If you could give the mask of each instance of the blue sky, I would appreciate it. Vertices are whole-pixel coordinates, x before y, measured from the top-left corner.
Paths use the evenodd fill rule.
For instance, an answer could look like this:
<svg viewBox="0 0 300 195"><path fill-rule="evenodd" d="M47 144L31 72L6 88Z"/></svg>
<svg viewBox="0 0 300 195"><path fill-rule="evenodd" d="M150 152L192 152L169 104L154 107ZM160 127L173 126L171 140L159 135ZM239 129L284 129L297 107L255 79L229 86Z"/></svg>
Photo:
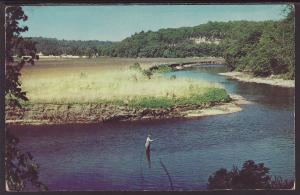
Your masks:
<svg viewBox="0 0 300 195"><path fill-rule="evenodd" d="M211 21L248 20L258 21L267 20L280 20L283 16L282 14L283 4L262 4L260 5L126 5L84 6L24 6L23 8L29 20L23 23L29 27L29 31L23 34L23 36L39 36L70 40L102 40L119 41L137 32L150 30L155 31L161 28L172 28L186 26L194 26Z"/></svg>

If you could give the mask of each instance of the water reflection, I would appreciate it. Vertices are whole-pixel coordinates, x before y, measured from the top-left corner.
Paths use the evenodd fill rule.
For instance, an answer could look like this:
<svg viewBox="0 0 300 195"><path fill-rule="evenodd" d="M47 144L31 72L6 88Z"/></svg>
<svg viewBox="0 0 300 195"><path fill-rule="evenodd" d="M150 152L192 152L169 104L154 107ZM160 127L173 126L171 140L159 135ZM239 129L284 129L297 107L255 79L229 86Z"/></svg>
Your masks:
<svg viewBox="0 0 300 195"><path fill-rule="evenodd" d="M294 88L287 88L283 87L273 86L266 84L251 83L239 82L235 82L235 93L243 96L247 99L271 108L276 108L276 109L280 108L283 109L287 108L288 109L293 110L294 104Z"/></svg>
<svg viewBox="0 0 300 195"><path fill-rule="evenodd" d="M146 152L146 157L148 164L148 168L150 169L151 168L151 164L150 153L150 147L148 147L147 149L146 147L145 154Z"/></svg>
<svg viewBox="0 0 300 195"><path fill-rule="evenodd" d="M215 64L217 65L201 65L201 67L195 67L187 69L190 70L200 73L199 72L215 73L226 72L230 70L225 66L220 64Z"/></svg>

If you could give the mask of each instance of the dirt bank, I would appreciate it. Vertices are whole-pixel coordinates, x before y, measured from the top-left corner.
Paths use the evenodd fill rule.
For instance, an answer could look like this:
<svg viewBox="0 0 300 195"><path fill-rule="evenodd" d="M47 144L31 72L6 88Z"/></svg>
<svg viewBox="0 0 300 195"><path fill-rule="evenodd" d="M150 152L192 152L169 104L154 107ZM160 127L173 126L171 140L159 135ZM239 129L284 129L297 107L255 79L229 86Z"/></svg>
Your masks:
<svg viewBox="0 0 300 195"><path fill-rule="evenodd" d="M28 124L33 125L48 124L93 123L98 123L110 121L123 121L146 120L156 119L179 118L185 118L222 114L226 114L241 111L241 109L239 105L247 103L242 97L231 95L233 100L229 103L217 104L216 105L210 104L198 106L190 105L178 106L166 109L160 108L153 109L145 108L132 108L125 106L120 107L116 105L102 104L74 104L70 105L48 104L34 104L28 105L21 109L17 108L6 107L6 124Z"/></svg>
<svg viewBox="0 0 300 195"><path fill-rule="evenodd" d="M245 82L247 82L262 83L276 86L287 87L291 87L289 88L295 87L295 82L294 80L290 80L278 79L270 77L255 77L249 74L240 72L228 72L224 73L220 73L218 74L226 76Z"/></svg>

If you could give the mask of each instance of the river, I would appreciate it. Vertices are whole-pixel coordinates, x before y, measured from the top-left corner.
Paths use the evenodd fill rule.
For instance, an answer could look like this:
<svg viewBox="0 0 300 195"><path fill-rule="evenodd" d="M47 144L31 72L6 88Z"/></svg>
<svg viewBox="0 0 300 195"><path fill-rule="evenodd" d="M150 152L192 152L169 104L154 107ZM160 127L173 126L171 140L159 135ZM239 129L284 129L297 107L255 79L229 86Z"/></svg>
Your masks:
<svg viewBox="0 0 300 195"><path fill-rule="evenodd" d="M270 170L270 175L279 176L285 179L294 179L295 175L294 104L294 89L277 87L264 84L244 83L216 74L225 70L223 66L214 66L180 71L169 73L165 76L187 77L220 83L230 93L241 95L253 103L242 106L243 111L230 114L205 117L194 119L177 119L129 122L117 122L101 124L33 126L15 126L12 130L13 134L20 138L20 147L26 151L31 152L35 160L40 166L40 180L46 184L50 190L183 190L201 190L206 188L208 177L221 167L231 169L234 164L240 168L244 161L251 159L258 163L263 162ZM150 160L146 155L144 145L148 132L152 132L152 138L158 138L151 146Z"/></svg>

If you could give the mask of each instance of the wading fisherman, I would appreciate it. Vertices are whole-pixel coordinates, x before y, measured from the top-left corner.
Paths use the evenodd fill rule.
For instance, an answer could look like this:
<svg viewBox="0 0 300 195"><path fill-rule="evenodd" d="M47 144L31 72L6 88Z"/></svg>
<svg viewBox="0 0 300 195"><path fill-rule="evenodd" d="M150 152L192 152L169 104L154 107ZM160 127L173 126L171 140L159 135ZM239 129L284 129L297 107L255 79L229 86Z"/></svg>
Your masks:
<svg viewBox="0 0 300 195"><path fill-rule="evenodd" d="M150 146L151 142L155 141L153 140L151 140L151 135L149 134L146 140L145 147L147 151L150 151Z"/></svg>

